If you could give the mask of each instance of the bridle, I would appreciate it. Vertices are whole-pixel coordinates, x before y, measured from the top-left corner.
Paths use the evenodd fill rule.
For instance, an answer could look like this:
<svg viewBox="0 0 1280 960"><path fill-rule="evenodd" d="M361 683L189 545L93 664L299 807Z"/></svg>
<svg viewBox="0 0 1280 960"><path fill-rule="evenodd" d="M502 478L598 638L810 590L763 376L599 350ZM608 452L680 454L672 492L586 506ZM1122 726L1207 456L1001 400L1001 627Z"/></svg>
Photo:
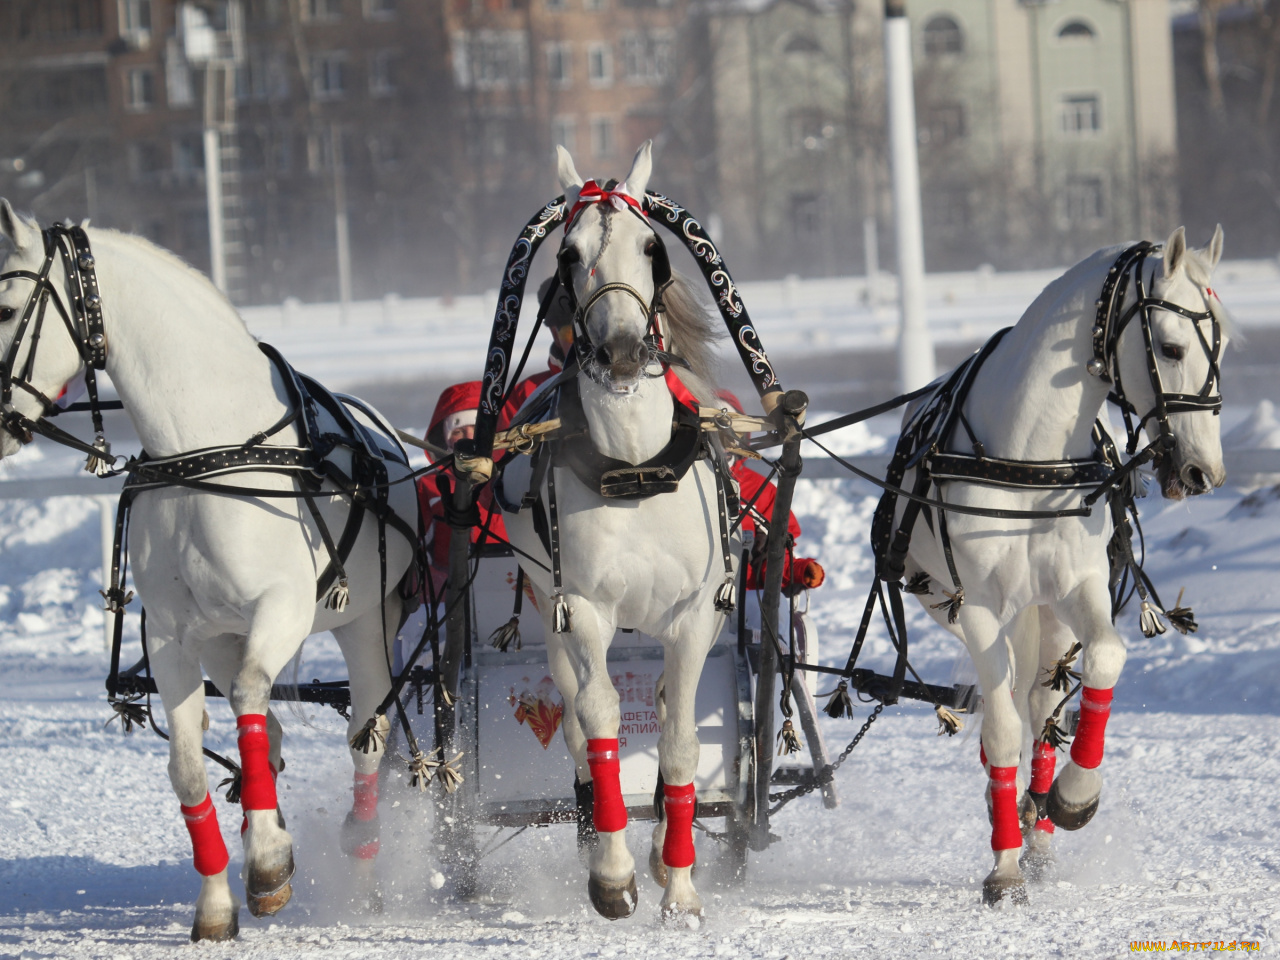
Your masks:
<svg viewBox="0 0 1280 960"><path fill-rule="evenodd" d="M1155 420L1160 433L1147 447L1158 457L1157 449L1170 452L1177 443L1168 419L1171 413L1211 411L1217 416L1221 412L1220 378L1221 326L1213 310L1193 311L1167 300L1148 295L1148 284L1143 275L1143 268L1149 255L1159 250L1161 246L1145 241L1125 249L1109 270L1100 297L1096 302L1097 314L1092 333L1094 356L1086 365L1087 372L1112 385L1108 398L1121 409L1128 434L1127 452L1131 457L1138 448L1140 433L1149 421ZM1152 311L1159 309L1190 319L1209 362L1205 382L1197 394L1176 393L1165 390L1156 357L1152 329ZM1154 396L1152 409L1142 415L1127 396L1121 380L1117 346L1124 329L1137 316L1142 330L1148 373ZM1131 277L1136 300L1125 310L1123 305ZM1200 325L1203 320L1210 320L1212 340L1207 339Z"/></svg>
<svg viewBox="0 0 1280 960"><path fill-rule="evenodd" d="M95 437L93 448L101 465L108 468L113 459L103 433L102 404L98 398L97 371L105 369L108 347L103 322L103 313L94 260L84 228L64 222L41 230L46 255L38 271L15 270L0 274L0 281L29 280L34 284L20 316L14 336L0 364L0 427L24 445L32 441L32 433L61 432L45 419L57 413L57 403L32 384L36 357L47 309L51 302L60 316L83 363L89 410L92 414ZM13 394L15 386L39 400L42 410L38 420L31 420L13 406ZM60 256L67 278L66 298L51 279L53 265ZM16 360L29 332L31 345L20 370L15 371Z"/></svg>

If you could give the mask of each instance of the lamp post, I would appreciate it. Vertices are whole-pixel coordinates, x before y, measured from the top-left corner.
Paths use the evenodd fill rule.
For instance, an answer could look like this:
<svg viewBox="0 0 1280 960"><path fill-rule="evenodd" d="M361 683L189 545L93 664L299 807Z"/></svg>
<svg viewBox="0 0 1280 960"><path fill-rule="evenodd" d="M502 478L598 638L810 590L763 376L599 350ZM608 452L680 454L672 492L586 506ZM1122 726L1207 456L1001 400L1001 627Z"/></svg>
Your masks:
<svg viewBox="0 0 1280 960"><path fill-rule="evenodd" d="M933 346L925 318L924 303L924 255L910 31L905 9L905 0L885 0L885 53L888 120L899 287L900 320L898 350L900 380L903 391L914 390L929 383L935 375Z"/></svg>

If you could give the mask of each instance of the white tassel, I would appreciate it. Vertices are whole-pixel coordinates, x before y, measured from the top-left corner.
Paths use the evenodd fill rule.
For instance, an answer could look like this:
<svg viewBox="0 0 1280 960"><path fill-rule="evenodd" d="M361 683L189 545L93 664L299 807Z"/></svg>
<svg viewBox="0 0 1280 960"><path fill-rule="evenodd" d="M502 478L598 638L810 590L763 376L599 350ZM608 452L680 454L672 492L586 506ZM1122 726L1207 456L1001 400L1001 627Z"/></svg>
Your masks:
<svg viewBox="0 0 1280 960"><path fill-rule="evenodd" d="M553 632L560 634L571 632L571 610L562 595L556 595L553 610Z"/></svg>
<svg viewBox="0 0 1280 960"><path fill-rule="evenodd" d="M737 600L737 590L734 580L730 575L718 589L715 598L714 605L716 610L728 614L734 610Z"/></svg>
<svg viewBox="0 0 1280 960"><path fill-rule="evenodd" d="M111 453L110 444L99 434L95 439L93 446L99 453L88 455L84 468L86 472L92 473L99 477L105 477L111 472L114 462L114 458Z"/></svg>
<svg viewBox="0 0 1280 960"><path fill-rule="evenodd" d="M1140 625L1144 637L1150 638L1165 632L1166 628L1160 617L1158 609L1144 599L1141 606Z"/></svg>
<svg viewBox="0 0 1280 960"><path fill-rule="evenodd" d="M1134 499L1145 498L1148 492L1148 482L1147 477L1138 470L1132 470L1127 477L1129 496Z"/></svg>
<svg viewBox="0 0 1280 960"><path fill-rule="evenodd" d="M347 578L341 577L328 596L325 604L326 608L339 612L344 611L349 603L350 593Z"/></svg>

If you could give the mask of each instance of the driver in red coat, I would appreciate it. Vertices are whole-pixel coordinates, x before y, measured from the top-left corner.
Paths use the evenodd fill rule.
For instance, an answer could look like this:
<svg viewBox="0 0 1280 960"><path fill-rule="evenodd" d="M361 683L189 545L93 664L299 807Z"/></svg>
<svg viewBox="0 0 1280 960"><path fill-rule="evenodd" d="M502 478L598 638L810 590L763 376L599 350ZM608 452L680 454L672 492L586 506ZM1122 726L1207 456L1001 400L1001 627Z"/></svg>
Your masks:
<svg viewBox="0 0 1280 960"><path fill-rule="evenodd" d="M562 371L574 339L572 302L564 289L558 289L554 300L549 306L543 322L552 331L553 339L549 352L546 370L530 375L516 386L501 413L498 424L499 431L508 427L518 411L528 399L542 384ZM544 280L538 291L539 304L545 298L555 277Z"/></svg>
<svg viewBox="0 0 1280 960"><path fill-rule="evenodd" d="M739 484L740 500L744 513L741 523L742 531L754 533L746 581L747 589L760 589L764 582L764 554L768 524L772 517L776 498L776 488L773 483L749 467L745 459L737 458L732 462L731 473ZM825 571L817 559L796 557L793 549L789 549L787 566L783 574L783 590L790 595L819 586L825 581ZM744 413L742 404L732 392L721 389L716 396L739 413ZM793 545L803 531L792 511L788 519L788 529Z"/></svg>

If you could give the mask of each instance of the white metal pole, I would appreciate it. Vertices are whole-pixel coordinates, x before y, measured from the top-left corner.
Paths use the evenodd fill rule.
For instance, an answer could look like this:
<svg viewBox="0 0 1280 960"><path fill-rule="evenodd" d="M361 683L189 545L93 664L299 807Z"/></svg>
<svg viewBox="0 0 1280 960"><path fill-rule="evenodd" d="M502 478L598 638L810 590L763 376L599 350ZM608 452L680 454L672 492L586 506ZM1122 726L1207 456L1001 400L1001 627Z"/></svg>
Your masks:
<svg viewBox="0 0 1280 960"><path fill-rule="evenodd" d="M208 124L203 131L205 176L209 231L211 275L214 285L225 294L227 288L224 237L221 163L221 147L219 130ZM213 82L212 67L205 83Z"/></svg>
<svg viewBox="0 0 1280 960"><path fill-rule="evenodd" d="M347 323L351 298L351 265L348 216L345 189L345 164L340 130L336 124L331 124L330 130L334 178L335 227L341 323Z"/></svg>
<svg viewBox="0 0 1280 960"><path fill-rule="evenodd" d="M889 130L899 284L900 328L898 350L901 387L908 391L924 386L934 378L934 352L924 312L924 255L910 31L903 0L885 0L885 53Z"/></svg>
<svg viewBox="0 0 1280 960"><path fill-rule="evenodd" d="M113 553L116 498L109 496L97 496L97 500L100 512L100 529L102 572L102 588L104 592L110 588ZM103 637L104 651L110 653L114 627L114 614L104 608Z"/></svg>
<svg viewBox="0 0 1280 960"><path fill-rule="evenodd" d="M863 237L867 296L868 306L874 310L878 304L878 277L879 273L878 252L878 234L875 216L866 216L863 220Z"/></svg>

